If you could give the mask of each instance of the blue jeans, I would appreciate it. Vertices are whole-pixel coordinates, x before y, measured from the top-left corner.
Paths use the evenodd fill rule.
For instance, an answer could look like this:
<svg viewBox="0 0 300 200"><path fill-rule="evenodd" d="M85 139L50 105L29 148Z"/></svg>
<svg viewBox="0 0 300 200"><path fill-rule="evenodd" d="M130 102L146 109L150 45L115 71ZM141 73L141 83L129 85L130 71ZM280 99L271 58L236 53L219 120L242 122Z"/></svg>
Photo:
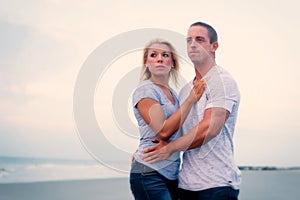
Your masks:
<svg viewBox="0 0 300 200"><path fill-rule="evenodd" d="M236 190L230 187L215 187L217 188L213 188L199 191L193 191L185 190L180 188L179 191L180 200L238 200L238 198L239 190Z"/></svg>
<svg viewBox="0 0 300 200"><path fill-rule="evenodd" d="M132 193L134 196L135 200L178 200L178 180L170 180L166 178L160 174L156 171L136 161L134 161L131 168L130 179L130 186Z"/></svg>

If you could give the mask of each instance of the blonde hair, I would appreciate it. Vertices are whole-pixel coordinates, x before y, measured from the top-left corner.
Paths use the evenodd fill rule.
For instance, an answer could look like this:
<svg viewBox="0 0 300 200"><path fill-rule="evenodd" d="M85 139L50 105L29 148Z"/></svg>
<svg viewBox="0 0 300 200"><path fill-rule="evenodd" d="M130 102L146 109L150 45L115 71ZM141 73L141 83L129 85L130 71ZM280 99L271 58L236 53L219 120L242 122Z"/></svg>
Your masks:
<svg viewBox="0 0 300 200"><path fill-rule="evenodd" d="M166 45L169 49L171 55L172 61L172 69L170 72L170 77L174 82L177 86L178 82L179 65L179 61L178 56L175 49L172 44L167 41L160 39L154 39L147 44L143 50L143 62L142 71L141 80L146 80L150 78L151 77L151 73L147 67L146 65L148 54L149 49L151 49L151 46L154 44L161 44Z"/></svg>

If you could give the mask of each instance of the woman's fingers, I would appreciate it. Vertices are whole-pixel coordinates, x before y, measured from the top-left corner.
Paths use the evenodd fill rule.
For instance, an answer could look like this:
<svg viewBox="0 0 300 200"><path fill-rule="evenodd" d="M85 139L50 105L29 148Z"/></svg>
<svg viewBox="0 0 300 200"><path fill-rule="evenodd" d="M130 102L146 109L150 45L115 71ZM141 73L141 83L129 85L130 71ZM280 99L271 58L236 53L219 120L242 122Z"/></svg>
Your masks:
<svg viewBox="0 0 300 200"><path fill-rule="evenodd" d="M206 79L202 79L200 80L195 82L194 85L193 89L196 99L199 100L202 95L203 92L206 86Z"/></svg>

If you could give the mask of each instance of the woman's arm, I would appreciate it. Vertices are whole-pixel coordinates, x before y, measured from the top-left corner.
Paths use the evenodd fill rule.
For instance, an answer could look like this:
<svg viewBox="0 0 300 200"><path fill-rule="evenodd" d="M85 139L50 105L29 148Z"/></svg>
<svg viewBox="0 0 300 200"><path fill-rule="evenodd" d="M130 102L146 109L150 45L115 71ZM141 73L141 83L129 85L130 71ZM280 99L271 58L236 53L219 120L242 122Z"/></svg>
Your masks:
<svg viewBox="0 0 300 200"><path fill-rule="evenodd" d="M137 108L141 115L145 121L153 130L157 134L159 138L163 140L167 140L179 129L186 118L191 108L195 102L199 100L203 92L206 85L204 80L203 80L196 83L190 93L187 99L185 100L177 111L167 119L165 119L164 113L160 103L150 98L144 98L137 104Z"/></svg>

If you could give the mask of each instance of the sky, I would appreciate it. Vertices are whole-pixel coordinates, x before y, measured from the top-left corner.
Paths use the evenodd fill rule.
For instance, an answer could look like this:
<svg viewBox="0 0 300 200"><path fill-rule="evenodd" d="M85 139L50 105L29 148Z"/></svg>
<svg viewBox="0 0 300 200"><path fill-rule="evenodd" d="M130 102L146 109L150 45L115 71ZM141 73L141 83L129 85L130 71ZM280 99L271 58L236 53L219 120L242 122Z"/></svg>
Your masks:
<svg viewBox="0 0 300 200"><path fill-rule="evenodd" d="M127 160L138 145L137 128L130 104L131 86L137 84L141 60L140 42L146 44L149 40L139 41L154 33L170 35L170 41L179 42L178 49L184 49L184 39L189 25L197 21L203 21L212 25L219 33L219 46L216 59L217 64L229 71L238 83L241 95L241 101L234 139L235 145L235 158L238 165L300 166L300 124L297 120L300 112L299 67L300 56L298 50L300 43L299 2L295 0L276 1L264 0L253 0L205 1L201 0L175 1L114 0L105 2L89 0L85 1L72 0L6 1L0 0L0 152L0 156L15 156L78 159L89 159L94 158L102 160ZM192 79L193 71L183 51L183 80ZM79 81L89 66L100 66L90 71L92 79L87 78ZM85 92L92 100L85 105ZM85 118L84 112L91 116L95 121ZM122 53L116 51L123 49L127 50ZM109 61L107 66L100 65ZM113 148L122 154L113 152ZM93 86L86 90L90 83ZM138 46L130 47L131 43Z"/></svg>

